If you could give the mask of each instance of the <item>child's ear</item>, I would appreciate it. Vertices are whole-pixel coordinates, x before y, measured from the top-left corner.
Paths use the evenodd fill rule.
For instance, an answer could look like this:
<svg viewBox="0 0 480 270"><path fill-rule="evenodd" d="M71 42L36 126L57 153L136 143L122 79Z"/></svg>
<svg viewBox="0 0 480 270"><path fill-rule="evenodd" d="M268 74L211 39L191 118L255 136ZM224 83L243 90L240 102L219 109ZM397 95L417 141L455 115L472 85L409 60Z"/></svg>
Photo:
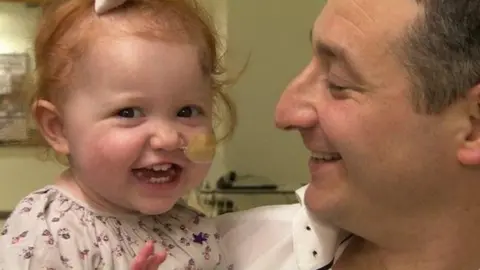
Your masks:
<svg viewBox="0 0 480 270"><path fill-rule="evenodd" d="M69 148L68 143L65 136L64 131L62 119L56 107L51 102L44 100L37 100L32 107L33 116L35 119L39 130L45 139L48 143L57 153L66 155L69 154Z"/></svg>
<svg viewBox="0 0 480 270"><path fill-rule="evenodd" d="M465 165L480 165L480 85L475 86L477 87L472 88L467 96L468 111L470 122L470 127L468 135L465 139L459 150L457 155L460 162Z"/></svg>

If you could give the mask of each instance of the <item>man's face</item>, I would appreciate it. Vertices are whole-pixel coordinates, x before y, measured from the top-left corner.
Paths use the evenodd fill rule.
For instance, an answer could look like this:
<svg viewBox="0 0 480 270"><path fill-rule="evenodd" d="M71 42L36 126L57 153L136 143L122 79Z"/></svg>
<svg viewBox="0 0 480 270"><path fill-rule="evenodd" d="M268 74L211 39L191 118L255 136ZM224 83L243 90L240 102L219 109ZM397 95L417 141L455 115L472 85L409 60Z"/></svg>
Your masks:
<svg viewBox="0 0 480 270"><path fill-rule="evenodd" d="M285 90L276 110L277 125L281 128L293 128L299 131L306 147L313 153L309 163L311 182L307 189L305 198L307 206L322 218L344 224L353 224L367 219L374 220L379 217L392 219L384 222L394 222L397 216L413 216L428 213L432 207L442 207L440 202L452 199L448 197L451 183L459 166L456 159L456 150L459 125L454 120L454 113L449 109L439 115L425 115L416 111L411 96L412 87L406 70L401 62L399 43L408 27L423 10L412 0L401 1L391 0L329 0L315 23L312 32L313 57L310 62Z"/></svg>

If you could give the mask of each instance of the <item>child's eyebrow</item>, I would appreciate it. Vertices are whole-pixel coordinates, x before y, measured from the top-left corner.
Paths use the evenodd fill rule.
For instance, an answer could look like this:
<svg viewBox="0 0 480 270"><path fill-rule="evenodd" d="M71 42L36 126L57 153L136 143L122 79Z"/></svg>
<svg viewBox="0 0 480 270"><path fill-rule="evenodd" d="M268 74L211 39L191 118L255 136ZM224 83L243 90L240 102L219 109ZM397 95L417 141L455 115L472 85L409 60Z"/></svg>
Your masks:
<svg viewBox="0 0 480 270"><path fill-rule="evenodd" d="M109 97L104 99L102 102L104 105L110 104L112 105L122 103L136 103L143 102L146 100L150 99L150 98L146 96L146 95L136 91L121 92L121 91L116 92L116 88L115 90L111 90L111 92L109 92Z"/></svg>

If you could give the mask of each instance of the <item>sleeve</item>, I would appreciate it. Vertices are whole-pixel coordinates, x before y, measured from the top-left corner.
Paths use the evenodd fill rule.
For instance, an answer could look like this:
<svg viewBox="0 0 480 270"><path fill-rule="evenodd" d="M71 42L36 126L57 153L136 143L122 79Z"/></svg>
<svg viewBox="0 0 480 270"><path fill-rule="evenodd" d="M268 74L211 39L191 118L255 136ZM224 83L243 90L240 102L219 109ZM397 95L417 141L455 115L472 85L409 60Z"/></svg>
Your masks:
<svg viewBox="0 0 480 270"><path fill-rule="evenodd" d="M7 221L0 235L0 270L26 270L33 269L37 270L42 269L54 270L61 269L101 269L103 261L94 248L89 243L88 239L81 239L81 235L74 227L68 226L62 222L61 217L48 219L48 223L41 212L36 212L34 208L30 208L27 213L25 209L17 209Z"/></svg>

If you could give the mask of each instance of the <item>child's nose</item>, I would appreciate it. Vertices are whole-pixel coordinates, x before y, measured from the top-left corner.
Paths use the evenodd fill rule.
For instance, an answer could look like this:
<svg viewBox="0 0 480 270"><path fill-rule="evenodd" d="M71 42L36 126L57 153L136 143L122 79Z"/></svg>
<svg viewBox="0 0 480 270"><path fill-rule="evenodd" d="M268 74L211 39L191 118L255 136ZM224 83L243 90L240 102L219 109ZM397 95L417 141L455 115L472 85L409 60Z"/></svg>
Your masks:
<svg viewBox="0 0 480 270"><path fill-rule="evenodd" d="M171 127L163 125L162 128L157 128L153 135L150 139L150 144L153 149L169 151L173 151L179 149L182 145L182 141L181 134L175 129Z"/></svg>

